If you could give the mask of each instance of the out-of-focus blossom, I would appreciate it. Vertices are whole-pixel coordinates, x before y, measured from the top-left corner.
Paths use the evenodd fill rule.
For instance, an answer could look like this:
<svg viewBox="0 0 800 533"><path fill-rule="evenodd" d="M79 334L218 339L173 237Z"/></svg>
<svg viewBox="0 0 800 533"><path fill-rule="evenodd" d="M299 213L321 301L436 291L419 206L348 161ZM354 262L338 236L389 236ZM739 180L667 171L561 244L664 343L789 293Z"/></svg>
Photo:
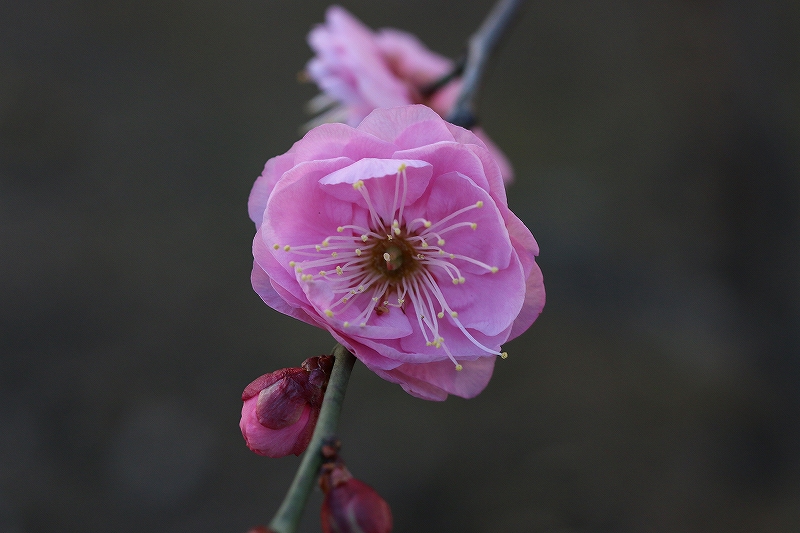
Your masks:
<svg viewBox="0 0 800 533"><path fill-rule="evenodd" d="M325 329L375 373L424 399L443 400L449 393L471 398L486 387L502 344L524 332L541 312L545 300L541 273L534 260L539 248L527 227L509 210L499 168L484 143L469 131L448 123L424 105L375 109L356 129L343 124L325 124L309 132L286 153L269 161L252 189L248 208L258 230L254 242L253 287L267 304L279 311Z"/></svg>
<svg viewBox="0 0 800 533"><path fill-rule="evenodd" d="M392 529L392 517L390 508L386 501L371 487L365 483L353 477L345 466L341 463L323 465L323 474L320 478L320 485L325 495L321 511L321 522L323 533L390 533Z"/></svg>
<svg viewBox="0 0 800 533"><path fill-rule="evenodd" d="M355 127L375 108L392 107L415 103L429 106L444 118L453 106L461 88L461 79L455 79L431 95L423 94L424 89L451 72L455 66L452 61L427 49L414 35L395 29L382 29L374 32L340 6L332 6L327 9L325 23L314 27L308 37L309 44L316 54L306 65L306 74L317 83L323 93L309 103L309 112L322 114L308 124L309 128L327 122L343 122ZM500 167L504 182L513 180L513 168L503 153L479 127L473 130L489 149Z"/></svg>
<svg viewBox="0 0 800 533"><path fill-rule="evenodd" d="M322 401L333 364L333 356L320 356L306 359L299 368L282 369L259 377L246 388L242 395L243 404L240 428L248 447L257 454L273 457L282 457L290 454L299 455L307 448L319 415Z"/></svg>

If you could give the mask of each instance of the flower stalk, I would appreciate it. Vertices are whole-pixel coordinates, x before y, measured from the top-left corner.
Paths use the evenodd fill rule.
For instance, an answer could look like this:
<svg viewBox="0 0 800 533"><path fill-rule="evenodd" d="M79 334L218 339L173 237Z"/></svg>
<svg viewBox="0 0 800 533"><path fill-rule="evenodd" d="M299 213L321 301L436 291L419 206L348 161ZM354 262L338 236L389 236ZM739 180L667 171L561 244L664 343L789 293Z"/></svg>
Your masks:
<svg viewBox="0 0 800 533"><path fill-rule="evenodd" d="M321 452L323 444L335 434L346 389L356 358L340 344L336 344L333 351L334 365L324 398L316 428L293 481L281 505L268 526L276 533L294 533L298 526L305 506L312 489L315 485L323 459Z"/></svg>
<svg viewBox="0 0 800 533"><path fill-rule="evenodd" d="M522 5L522 0L499 0L487 16L482 25L468 40L466 61L463 67L463 83L459 96L446 118L450 122L465 128L470 128L477 122L473 110L479 85L488 60L496 46Z"/></svg>

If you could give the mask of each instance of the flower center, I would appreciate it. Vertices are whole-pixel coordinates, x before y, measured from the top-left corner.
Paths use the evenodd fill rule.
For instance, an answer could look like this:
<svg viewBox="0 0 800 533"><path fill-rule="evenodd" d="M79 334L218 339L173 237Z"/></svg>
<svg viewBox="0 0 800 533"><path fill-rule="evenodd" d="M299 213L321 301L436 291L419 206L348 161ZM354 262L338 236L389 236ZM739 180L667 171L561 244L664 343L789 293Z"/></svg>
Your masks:
<svg viewBox="0 0 800 533"><path fill-rule="evenodd" d="M407 191L406 165L401 163L397 174L391 224L375 210L364 181L358 181L352 186L361 193L369 209L370 227L348 225L337 227L337 235L326 237L320 244L288 245L273 244L276 253L286 252L289 266L295 270L301 283L325 283L335 298L322 313L344 329L353 326L366 327L377 316L390 312L394 308L406 314L406 299L413 304L414 313L407 318L416 322L427 346L442 348L458 370L462 368L449 349L442 334L442 329L467 337L481 352L505 357L505 353L485 346L475 339L458 318L458 312L450 306L438 282L449 277L453 285L459 286L467 281L458 265L469 263L495 274L499 269L474 258L445 250L445 236L448 232L477 230L477 223L468 221L454 222L472 210L483 208L483 200L458 209L435 222L422 218L405 221L403 214ZM444 327L447 322L461 333L455 333L453 327Z"/></svg>
<svg viewBox="0 0 800 533"><path fill-rule="evenodd" d="M367 245L371 250L371 261L370 266L374 272L385 278L392 285L397 285L405 278L414 274L420 266L419 262L415 256L417 252L405 237L402 229L400 234L393 237L389 233L385 238L368 240Z"/></svg>

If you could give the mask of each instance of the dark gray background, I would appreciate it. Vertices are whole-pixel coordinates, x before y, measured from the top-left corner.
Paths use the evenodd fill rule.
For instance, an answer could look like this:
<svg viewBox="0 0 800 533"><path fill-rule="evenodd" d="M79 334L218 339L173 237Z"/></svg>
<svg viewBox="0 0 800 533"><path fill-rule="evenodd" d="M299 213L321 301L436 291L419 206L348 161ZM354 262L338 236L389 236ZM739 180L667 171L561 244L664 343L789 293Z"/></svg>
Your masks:
<svg viewBox="0 0 800 533"><path fill-rule="evenodd" d="M354 474L376 487L392 506L398 532L785 532L800 531L800 216L800 60L798 2L647 1L532 1L494 62L480 97L483 126L506 151L518 171L509 203L539 240L548 300L544 313L527 334L510 344L486 391L473 401L422 402L358 366L353 375L342 418L343 454ZM333 345L329 335L269 310L250 288L252 225L245 210L249 189L267 159L290 148L314 88L295 81L310 53L304 35L323 15L325 3L317 1L4 1L0 10L0 532L241 532L270 518L289 483L298 458L266 459L247 451L238 429L241 390L256 376L325 352ZM433 49L455 57L492 2L350 1L345 5L372 27L393 26L415 32ZM318 531L319 492L313 496L302 531Z"/></svg>

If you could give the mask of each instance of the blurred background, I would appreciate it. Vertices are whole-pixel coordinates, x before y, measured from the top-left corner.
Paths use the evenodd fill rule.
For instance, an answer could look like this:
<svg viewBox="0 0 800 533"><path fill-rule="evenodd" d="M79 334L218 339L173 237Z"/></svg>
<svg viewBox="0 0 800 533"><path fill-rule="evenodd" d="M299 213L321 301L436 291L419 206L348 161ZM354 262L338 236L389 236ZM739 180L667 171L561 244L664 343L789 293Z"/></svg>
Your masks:
<svg viewBox="0 0 800 533"><path fill-rule="evenodd" d="M473 400L421 401L357 366L347 395L341 423L342 453L353 473L376 488L392 506L398 532L800 532L800 4L790 1L581 1L529 3L491 65L478 106L483 126L514 163L518 177L509 192L511 207L538 237L548 299L545 312L526 334L509 344L486 391ZM241 390L255 377L331 350L330 336L268 309L250 287L252 224L245 209L249 190L267 160L292 146L315 88L296 79L311 53L304 39L312 25L323 20L326 3L315 0L5 1L0 12L0 532L235 532L270 521L300 460L260 458L246 449L238 427ZM343 4L371 27L393 26L414 32L435 51L457 57L493 1L362 0ZM319 531L319 491L310 502L301 531Z"/></svg>

